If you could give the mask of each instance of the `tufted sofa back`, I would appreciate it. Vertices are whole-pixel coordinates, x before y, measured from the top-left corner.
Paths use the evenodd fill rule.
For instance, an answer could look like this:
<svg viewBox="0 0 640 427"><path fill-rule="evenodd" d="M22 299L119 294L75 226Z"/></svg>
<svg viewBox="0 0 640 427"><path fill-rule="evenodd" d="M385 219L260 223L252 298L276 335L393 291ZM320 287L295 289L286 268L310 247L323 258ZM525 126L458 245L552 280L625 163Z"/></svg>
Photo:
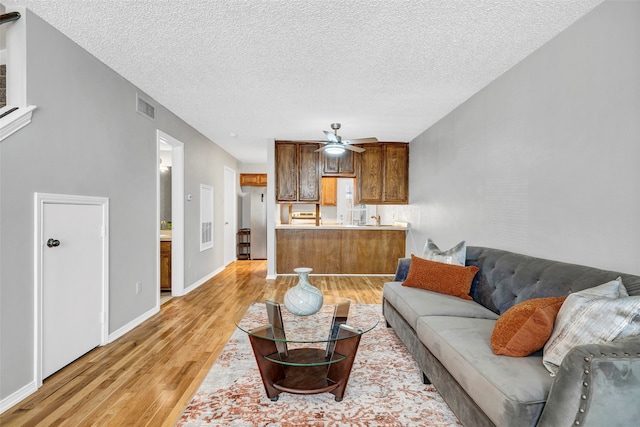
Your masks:
<svg viewBox="0 0 640 427"><path fill-rule="evenodd" d="M470 294L475 301L495 312L501 314L517 303L533 298L556 296L562 296L591 287L597 286L620 277L630 295L640 295L640 276L608 271L590 267L537 258L492 248L468 246L466 252L466 265L473 265L480 269L474 280Z"/></svg>

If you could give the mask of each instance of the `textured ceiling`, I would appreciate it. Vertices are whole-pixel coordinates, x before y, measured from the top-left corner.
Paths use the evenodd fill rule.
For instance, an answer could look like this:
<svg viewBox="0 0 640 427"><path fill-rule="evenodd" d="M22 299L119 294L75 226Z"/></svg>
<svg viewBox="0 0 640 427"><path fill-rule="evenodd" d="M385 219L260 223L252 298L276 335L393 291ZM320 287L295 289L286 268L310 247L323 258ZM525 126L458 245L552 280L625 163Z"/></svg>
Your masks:
<svg viewBox="0 0 640 427"><path fill-rule="evenodd" d="M331 122L342 122L341 134L345 139L373 136L389 141L410 141L461 103L596 6L603 0L436 0L413 1L387 0L236 0L63 0L3 0L3 4L26 6L244 163L266 163L266 142L272 139L322 139Z"/></svg>

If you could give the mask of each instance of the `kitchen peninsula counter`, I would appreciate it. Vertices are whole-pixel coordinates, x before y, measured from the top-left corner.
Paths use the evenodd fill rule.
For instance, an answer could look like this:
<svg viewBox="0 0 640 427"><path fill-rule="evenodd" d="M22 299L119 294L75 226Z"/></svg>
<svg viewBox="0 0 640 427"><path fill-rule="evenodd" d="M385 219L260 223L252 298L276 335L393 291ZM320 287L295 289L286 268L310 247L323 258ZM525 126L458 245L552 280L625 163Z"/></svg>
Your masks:
<svg viewBox="0 0 640 427"><path fill-rule="evenodd" d="M293 274L293 269L299 267L309 267L313 269L313 274L384 274L393 275L397 266L398 259L405 256L407 226L382 225L378 226L373 225L359 226L332 224L319 225L291 224L276 225L276 269L278 274Z"/></svg>
<svg viewBox="0 0 640 427"><path fill-rule="evenodd" d="M274 227L277 229L284 229L291 230L295 229L326 230L356 230L360 231L365 230L385 230L408 231L408 226L384 225L353 225L331 224L322 224L318 226L311 224L281 224Z"/></svg>

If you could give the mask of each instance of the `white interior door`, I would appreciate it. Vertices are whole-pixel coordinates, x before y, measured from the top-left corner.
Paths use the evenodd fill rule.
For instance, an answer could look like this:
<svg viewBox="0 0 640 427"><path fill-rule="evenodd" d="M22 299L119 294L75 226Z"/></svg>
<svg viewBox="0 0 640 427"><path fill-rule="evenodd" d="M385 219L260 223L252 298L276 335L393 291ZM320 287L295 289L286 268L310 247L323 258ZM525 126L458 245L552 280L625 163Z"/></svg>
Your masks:
<svg viewBox="0 0 640 427"><path fill-rule="evenodd" d="M237 207L236 180L236 171L225 166L224 172L224 264L227 265L235 261L236 255Z"/></svg>
<svg viewBox="0 0 640 427"><path fill-rule="evenodd" d="M103 307L103 278L104 258L103 254L105 222L103 207L99 205L44 203L42 212L42 378L46 378L79 357L101 344L104 318Z"/></svg>

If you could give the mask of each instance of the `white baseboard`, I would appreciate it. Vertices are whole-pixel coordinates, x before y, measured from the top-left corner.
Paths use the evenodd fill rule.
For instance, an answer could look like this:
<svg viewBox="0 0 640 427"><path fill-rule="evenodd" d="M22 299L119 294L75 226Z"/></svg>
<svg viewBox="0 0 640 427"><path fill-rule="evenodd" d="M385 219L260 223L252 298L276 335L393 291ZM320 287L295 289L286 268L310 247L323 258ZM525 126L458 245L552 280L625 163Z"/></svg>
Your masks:
<svg viewBox="0 0 640 427"><path fill-rule="evenodd" d="M110 343L121 337L132 330L136 327L144 322L154 315L159 312L159 307L155 307L125 325L117 330L111 333L108 338L108 343Z"/></svg>
<svg viewBox="0 0 640 427"><path fill-rule="evenodd" d="M11 408L27 397L33 393L37 391L38 387L36 385L35 380L23 387L0 401L0 414Z"/></svg>
<svg viewBox="0 0 640 427"><path fill-rule="evenodd" d="M184 291L183 295L185 295L190 292L194 290L215 276L224 270L225 267L221 267L204 277L193 283L184 289Z"/></svg>

